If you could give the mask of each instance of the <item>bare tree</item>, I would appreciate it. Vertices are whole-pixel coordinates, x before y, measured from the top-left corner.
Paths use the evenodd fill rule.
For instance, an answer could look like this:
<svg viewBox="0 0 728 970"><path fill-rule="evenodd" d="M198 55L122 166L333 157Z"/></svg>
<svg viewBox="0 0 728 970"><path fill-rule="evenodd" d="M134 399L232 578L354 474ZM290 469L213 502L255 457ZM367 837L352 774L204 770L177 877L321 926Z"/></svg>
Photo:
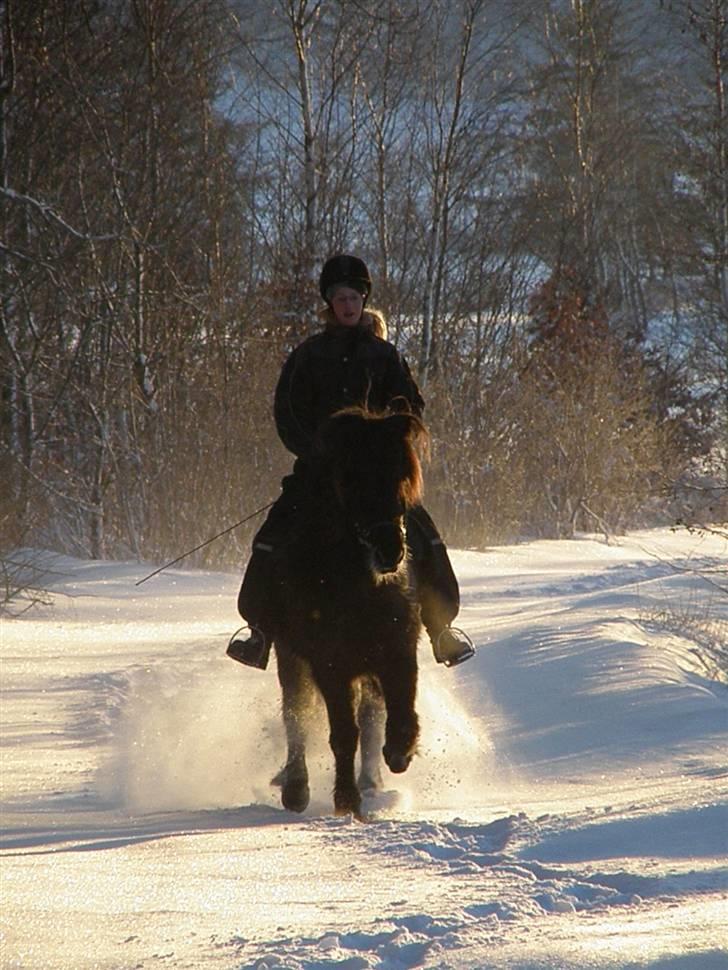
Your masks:
<svg viewBox="0 0 728 970"><path fill-rule="evenodd" d="M676 294L673 337L678 355L691 371L693 379L712 388L717 407L716 430L722 445L713 453L717 461L715 469L728 484L728 111L725 76L728 59L728 10L721 0L666 3L672 18L683 28L679 35L684 59L674 79L678 96L673 117L675 140L674 179Z"/></svg>
<svg viewBox="0 0 728 970"><path fill-rule="evenodd" d="M3 466L0 521L6 546L31 529L36 542L90 555L175 556L272 498L289 459L277 442L269 408L279 367L290 347L316 324L316 266L333 250L352 249L368 260L377 282L374 299L387 313L392 338L413 363L426 390L434 458L429 474L430 503L443 527L463 543L509 538L524 530L553 534L602 522L607 530L623 526L668 472L676 478L704 454L710 413L695 387L726 403L726 272L725 5L718 0L673 0L660 20L685 26L678 39L657 32L643 39L644 9L610 0L457 0L278 0L268 5L245 0L135 1L7 0L0 4L0 247L0 444ZM563 280L574 270L584 320L603 312L607 328L579 363L554 342L537 347L528 329L530 293L550 277ZM205 548L196 561L237 560L248 550L243 529L222 547Z"/></svg>
<svg viewBox="0 0 728 970"><path fill-rule="evenodd" d="M27 5L13 13L19 74L7 116L12 136L8 165L8 253L1 315L9 435L4 440L7 459L23 488L33 487L49 503L46 536L98 557L120 544L138 554L150 522L158 523L156 490L167 469L175 400L185 413L179 390L186 387L185 372L210 335L230 325L219 314L232 300L221 296L227 245L240 234L240 222L223 214L219 196L225 195L225 210L234 213L234 165L224 159L233 135L230 126L216 126L222 136L210 151L213 125L210 106L218 95L225 8L214 0L182 10L147 0L125 10L107 6L90 10L60 0L54 5ZM216 174L228 182L211 191ZM175 541L176 523L163 541Z"/></svg>
<svg viewBox="0 0 728 970"><path fill-rule="evenodd" d="M578 283L578 274L563 270L538 288L531 302L532 336L515 401L522 418L516 432L517 448L529 466L530 493L527 504L531 527L553 537L572 536L577 528L598 529L608 535L623 530L667 478L679 454L672 438L672 429L656 412L647 374L640 356L613 336L604 308L590 299Z"/></svg>

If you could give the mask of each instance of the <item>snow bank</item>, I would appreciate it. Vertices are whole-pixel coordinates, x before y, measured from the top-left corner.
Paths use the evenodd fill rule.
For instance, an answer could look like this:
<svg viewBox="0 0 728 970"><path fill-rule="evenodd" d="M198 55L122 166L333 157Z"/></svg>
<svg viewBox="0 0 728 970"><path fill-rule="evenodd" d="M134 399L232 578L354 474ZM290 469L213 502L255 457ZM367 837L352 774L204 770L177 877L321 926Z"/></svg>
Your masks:
<svg viewBox="0 0 728 970"><path fill-rule="evenodd" d="M313 758L313 802L303 818L283 812L269 783L284 756L275 673L248 671L224 658L226 641L236 626L237 577L172 569L136 587L149 568L136 563L90 563L55 556L50 586L54 601L15 620L2 620L2 929L0 961L3 968L179 967L286 968L518 967L569 970L587 967L707 970L728 965L724 931L728 885L728 691L705 676L688 638L643 619L657 603L710 603L717 623L727 623L726 608L701 579L704 568L728 567L725 543L686 535L650 531L607 545L593 538L453 554L464 597L459 622L477 641L477 657L452 672L437 666L422 643L419 710L424 730L419 754L407 775L388 778L388 790L369 803L371 825L331 817L331 759L323 731Z"/></svg>

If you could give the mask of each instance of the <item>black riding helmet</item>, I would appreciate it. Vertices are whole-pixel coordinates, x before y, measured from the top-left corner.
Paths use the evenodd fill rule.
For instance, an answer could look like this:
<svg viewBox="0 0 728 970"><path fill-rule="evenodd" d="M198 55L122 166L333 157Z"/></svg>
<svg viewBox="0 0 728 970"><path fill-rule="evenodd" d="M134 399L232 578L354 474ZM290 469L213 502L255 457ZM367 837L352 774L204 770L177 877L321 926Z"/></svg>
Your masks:
<svg viewBox="0 0 728 970"><path fill-rule="evenodd" d="M326 261L322 270L319 281L320 292L323 299L328 303L329 299L328 295L330 288L336 285L344 285L356 290L363 295L365 302L371 291L372 283L369 271L364 261L355 256L346 254L337 254Z"/></svg>

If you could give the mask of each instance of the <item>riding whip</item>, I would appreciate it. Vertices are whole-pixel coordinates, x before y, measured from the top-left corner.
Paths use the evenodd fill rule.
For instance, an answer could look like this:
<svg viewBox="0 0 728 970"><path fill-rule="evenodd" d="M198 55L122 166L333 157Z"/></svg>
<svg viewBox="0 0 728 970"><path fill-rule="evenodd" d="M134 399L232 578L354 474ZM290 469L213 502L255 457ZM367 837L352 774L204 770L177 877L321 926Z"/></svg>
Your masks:
<svg viewBox="0 0 728 970"><path fill-rule="evenodd" d="M241 525L270 508L275 502L271 502L266 505L258 509L241 520L198 545L171 561L165 564L135 583L135 586L139 586L154 576L179 562L183 559L237 528Z"/></svg>

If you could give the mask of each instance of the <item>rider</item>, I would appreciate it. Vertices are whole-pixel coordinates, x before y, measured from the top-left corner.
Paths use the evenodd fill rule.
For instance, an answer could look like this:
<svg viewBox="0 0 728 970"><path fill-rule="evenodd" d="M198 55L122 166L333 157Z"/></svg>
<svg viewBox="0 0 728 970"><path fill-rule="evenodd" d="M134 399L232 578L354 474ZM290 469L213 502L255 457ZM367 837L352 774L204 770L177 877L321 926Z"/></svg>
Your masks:
<svg viewBox="0 0 728 970"><path fill-rule="evenodd" d="M386 324L380 312L365 307L373 285L366 264L357 256L338 254L326 261L320 276L320 292L327 306L322 312L325 330L304 340L285 361L275 393L274 414L279 438L296 457L292 474L282 480L282 491L254 539L252 552L238 597L238 611L250 626L251 636L246 640L234 639L227 648L228 656L244 664L265 670L276 627L276 604L273 550L284 544L307 486L311 450L318 427L328 417L343 407L361 403L374 410L402 406L420 417L425 404L405 360L386 338ZM465 634L449 626L459 611L459 588L444 544L429 514L420 504L407 512L407 534L422 620L430 638L436 660L450 667L474 655L472 644Z"/></svg>

